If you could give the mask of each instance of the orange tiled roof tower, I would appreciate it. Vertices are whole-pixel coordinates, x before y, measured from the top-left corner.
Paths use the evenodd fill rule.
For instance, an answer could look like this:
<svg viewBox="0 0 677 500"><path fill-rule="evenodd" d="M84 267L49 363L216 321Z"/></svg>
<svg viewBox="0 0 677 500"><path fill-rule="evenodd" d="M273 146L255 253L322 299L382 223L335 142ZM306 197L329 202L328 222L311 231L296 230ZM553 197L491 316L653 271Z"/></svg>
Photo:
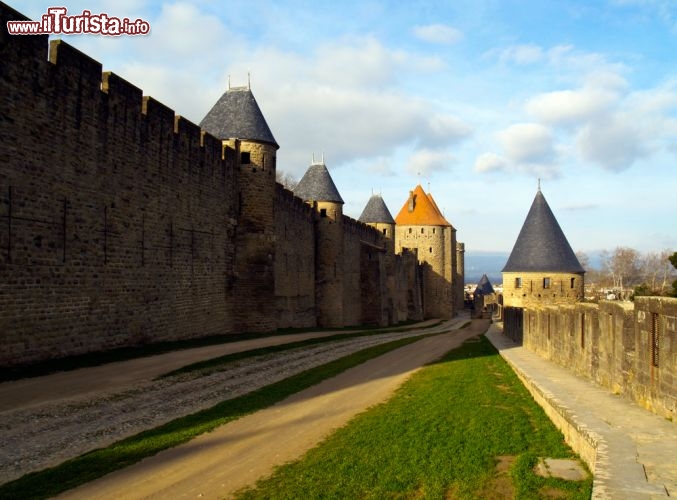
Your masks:
<svg viewBox="0 0 677 500"><path fill-rule="evenodd" d="M463 274L458 267L456 231L443 215L433 197L430 193L426 194L421 186L417 185L409 194L409 198L404 204L395 219L395 246L398 253L405 249L417 252L418 260L427 264L423 274L424 304L425 316L430 317L450 318L459 306L456 302L456 295L462 296Z"/></svg>

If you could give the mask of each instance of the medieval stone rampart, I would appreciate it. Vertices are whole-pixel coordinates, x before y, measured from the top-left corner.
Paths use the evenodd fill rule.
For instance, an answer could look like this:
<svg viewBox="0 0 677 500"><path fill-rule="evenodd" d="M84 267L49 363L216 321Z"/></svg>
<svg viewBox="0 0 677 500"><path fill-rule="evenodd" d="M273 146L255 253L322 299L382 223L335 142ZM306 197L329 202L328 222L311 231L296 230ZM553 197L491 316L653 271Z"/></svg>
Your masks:
<svg viewBox="0 0 677 500"><path fill-rule="evenodd" d="M8 36L5 21L24 18L2 5L0 9L0 260L0 326L3 346L1 364L16 364L139 343L232 332L233 298L230 293L234 248L231 236L236 215L233 195L234 159L227 155L223 159L221 141L202 133L199 127L182 118L113 73L102 73L100 64L61 41L52 41L47 59L47 36Z"/></svg>
<svg viewBox="0 0 677 500"><path fill-rule="evenodd" d="M575 373L590 379L618 394L635 401L643 407L670 418L677 416L677 299L661 297L637 297L633 303L604 301L599 304L580 303L572 305L533 307L523 309L522 325L524 346L540 355L569 369ZM507 335L517 326L515 315L506 312L506 322L504 327Z"/></svg>
<svg viewBox="0 0 677 500"><path fill-rule="evenodd" d="M217 140L113 73L103 73L101 64L60 40L51 42L47 58L47 36L9 36L6 21L27 19L0 2L0 332L1 336L0 366L21 365L119 347L247 331L273 331L277 328L371 324L383 325L423 317L423 280L415 252L396 255L381 231L342 215L339 206L309 206L275 182L276 145L248 139Z"/></svg>

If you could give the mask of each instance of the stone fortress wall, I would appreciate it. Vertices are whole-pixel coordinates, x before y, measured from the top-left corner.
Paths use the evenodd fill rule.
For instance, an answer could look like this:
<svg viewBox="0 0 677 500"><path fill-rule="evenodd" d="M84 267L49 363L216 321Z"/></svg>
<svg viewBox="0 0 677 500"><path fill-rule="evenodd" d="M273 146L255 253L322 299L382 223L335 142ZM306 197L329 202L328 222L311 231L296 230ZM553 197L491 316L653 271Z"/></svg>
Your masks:
<svg viewBox="0 0 677 500"><path fill-rule="evenodd" d="M645 408L674 421L677 416L677 299L665 297L636 297L633 302L602 301L598 304L580 302L571 304L531 305L524 307L506 307L501 310L505 334L537 354L574 372Z"/></svg>
<svg viewBox="0 0 677 500"><path fill-rule="evenodd" d="M147 343L289 327L338 326L365 324L384 325L422 317L428 264L420 264L415 251L396 253L381 231L339 214L331 221L275 182L275 148L244 141L231 141L224 144L113 73L102 73L102 65L60 40L51 42L47 58L47 36L9 36L6 21L27 19L0 2L0 340L0 366L28 364L43 360ZM250 151L251 164L241 165L240 151Z"/></svg>

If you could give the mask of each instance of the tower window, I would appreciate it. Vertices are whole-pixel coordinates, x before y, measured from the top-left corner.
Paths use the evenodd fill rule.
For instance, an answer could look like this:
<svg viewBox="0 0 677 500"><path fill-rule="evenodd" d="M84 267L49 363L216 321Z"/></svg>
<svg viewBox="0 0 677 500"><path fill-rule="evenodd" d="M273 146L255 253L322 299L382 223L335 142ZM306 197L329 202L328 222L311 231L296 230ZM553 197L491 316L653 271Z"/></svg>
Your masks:
<svg viewBox="0 0 677 500"><path fill-rule="evenodd" d="M421 228L421 234L424 234L424 228Z"/></svg>
<svg viewBox="0 0 677 500"><path fill-rule="evenodd" d="M327 217L327 209L325 208L321 209L320 210L320 216L324 218Z"/></svg>
<svg viewBox="0 0 677 500"><path fill-rule="evenodd" d="M436 228L433 228L432 231L433 234L435 234L436 230Z"/></svg>
<svg viewBox="0 0 677 500"><path fill-rule="evenodd" d="M551 282L549 277L545 277L547 278L543 278L543 288L545 289L550 288L550 284Z"/></svg>
<svg viewBox="0 0 677 500"><path fill-rule="evenodd" d="M575 288L575 278L572 277L570 280L570 287L571 289Z"/></svg>
<svg viewBox="0 0 677 500"><path fill-rule="evenodd" d="M386 236L387 236L387 228L385 228L381 231L383 231L383 235Z"/></svg>
<svg viewBox="0 0 677 500"><path fill-rule="evenodd" d="M433 250L431 246L429 249L429 253L432 253Z"/></svg>
<svg viewBox="0 0 677 500"><path fill-rule="evenodd" d="M250 152L241 152L241 164L245 165L246 164L250 164L251 162L251 156Z"/></svg>
<svg viewBox="0 0 677 500"><path fill-rule="evenodd" d="M409 234L413 233L412 232L412 228L409 228Z"/></svg>
<svg viewBox="0 0 677 500"><path fill-rule="evenodd" d="M522 279L521 277L517 277L516 279L515 277L515 288L521 288L522 286Z"/></svg>

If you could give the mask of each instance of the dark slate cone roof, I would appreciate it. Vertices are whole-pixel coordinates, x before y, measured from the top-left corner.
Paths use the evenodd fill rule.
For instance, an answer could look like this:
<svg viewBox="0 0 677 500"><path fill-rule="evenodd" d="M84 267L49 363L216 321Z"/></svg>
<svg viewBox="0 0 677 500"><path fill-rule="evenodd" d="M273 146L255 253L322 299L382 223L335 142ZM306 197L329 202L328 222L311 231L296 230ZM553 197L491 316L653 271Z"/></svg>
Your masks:
<svg viewBox="0 0 677 500"><path fill-rule="evenodd" d="M234 138L245 140L252 140L270 143L279 147L249 87L237 87L228 89L206 115L200 123L200 127L210 134L222 140Z"/></svg>
<svg viewBox="0 0 677 500"><path fill-rule="evenodd" d="M325 164L323 163L312 163L294 190L294 194L305 201L315 201L334 202L342 204L344 203L333 181Z"/></svg>
<svg viewBox="0 0 677 500"><path fill-rule="evenodd" d="M369 200L358 220L364 223L375 223L396 224L384 201L380 194L373 194Z"/></svg>
<svg viewBox="0 0 677 500"><path fill-rule="evenodd" d="M474 292L474 295L491 295L495 292L486 274L483 275L478 284Z"/></svg>
<svg viewBox="0 0 677 500"><path fill-rule="evenodd" d="M584 269L580 264L543 195L539 189L534 200L507 262L502 272L551 272L584 273Z"/></svg>

